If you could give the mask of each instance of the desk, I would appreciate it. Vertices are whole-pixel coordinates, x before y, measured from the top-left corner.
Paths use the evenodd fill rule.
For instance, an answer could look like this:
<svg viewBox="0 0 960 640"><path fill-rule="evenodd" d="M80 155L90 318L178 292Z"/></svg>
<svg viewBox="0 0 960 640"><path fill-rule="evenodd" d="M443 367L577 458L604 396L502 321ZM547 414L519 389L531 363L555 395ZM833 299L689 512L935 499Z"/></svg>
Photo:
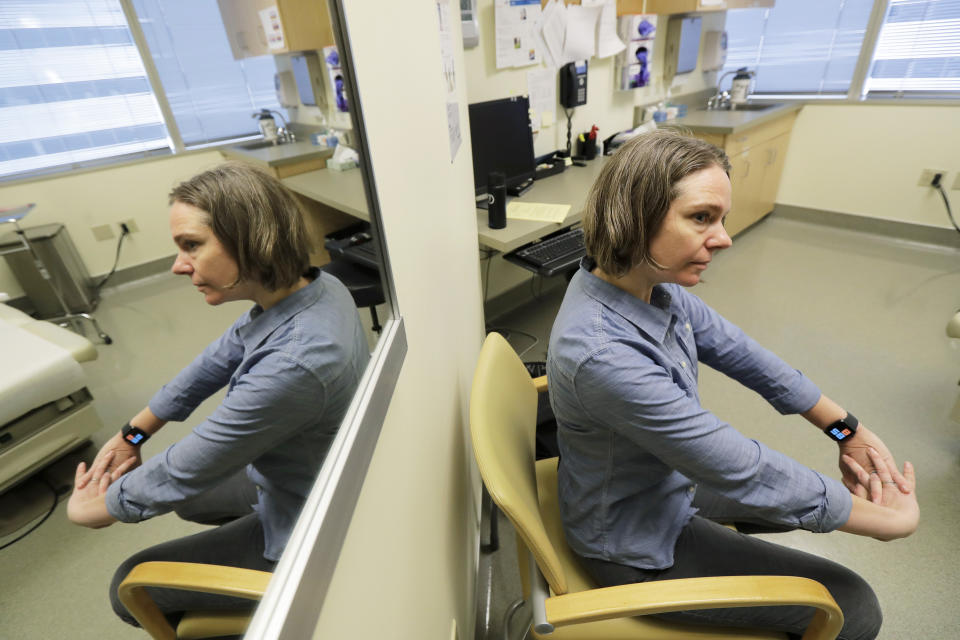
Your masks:
<svg viewBox="0 0 960 640"><path fill-rule="evenodd" d="M327 169L316 170L285 178L281 180L283 184L296 193L362 220L366 221L370 220L362 174L359 168L342 171Z"/></svg>
<svg viewBox="0 0 960 640"><path fill-rule="evenodd" d="M505 229L491 229L488 225L488 214L486 210L477 210L477 225L480 244L503 253L506 253L553 232L569 226L581 220L584 206L589 190L598 176L607 158L599 156L584 167L570 166L562 173L534 182L534 186L521 197L522 201L537 203L570 204L571 208L565 220L561 224L508 219Z"/></svg>

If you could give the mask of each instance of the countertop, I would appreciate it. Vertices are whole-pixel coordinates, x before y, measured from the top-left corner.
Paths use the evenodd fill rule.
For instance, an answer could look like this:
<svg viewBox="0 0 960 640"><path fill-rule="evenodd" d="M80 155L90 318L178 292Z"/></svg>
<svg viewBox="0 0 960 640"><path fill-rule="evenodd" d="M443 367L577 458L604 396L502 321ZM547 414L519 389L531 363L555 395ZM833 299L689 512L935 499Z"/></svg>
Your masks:
<svg viewBox="0 0 960 640"><path fill-rule="evenodd" d="M759 111L699 110L688 111L688 115L665 124L684 127L696 132L720 134L734 134L798 111L802 108L802 104L794 103L784 103Z"/></svg>
<svg viewBox="0 0 960 640"><path fill-rule="evenodd" d="M363 220L370 221L362 172L358 167L344 171L329 169L315 170L281 179L282 183L296 193Z"/></svg>
<svg viewBox="0 0 960 640"><path fill-rule="evenodd" d="M326 158L333 155L333 149L325 147L319 147L308 140L253 149L244 149L240 144L220 149L224 155L256 164L269 168L316 158Z"/></svg>

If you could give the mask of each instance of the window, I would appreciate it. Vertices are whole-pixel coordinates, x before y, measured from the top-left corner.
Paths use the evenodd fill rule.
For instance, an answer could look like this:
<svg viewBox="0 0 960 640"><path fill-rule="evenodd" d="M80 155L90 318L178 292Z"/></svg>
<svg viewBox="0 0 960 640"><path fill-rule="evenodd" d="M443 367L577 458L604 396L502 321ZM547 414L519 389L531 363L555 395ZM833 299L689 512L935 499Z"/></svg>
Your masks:
<svg viewBox="0 0 960 640"><path fill-rule="evenodd" d="M0 178L156 153L258 134L257 124L250 114L261 108L279 109L273 86L275 67L271 56L233 61L215 0L4 0L0 5ZM135 10L149 51L140 48L126 20L125 8ZM156 68L162 94L156 92L143 61L148 54ZM167 101L175 122L165 122L160 101Z"/></svg>
<svg viewBox="0 0 960 640"><path fill-rule="evenodd" d="M869 97L956 97L960 91L960 0L891 0L878 40L871 67L862 92Z"/></svg>
<svg viewBox="0 0 960 640"><path fill-rule="evenodd" d="M728 55L724 71L745 67L756 71L754 92L768 97L843 98L849 96L875 98L960 97L960 0L818 0L778 0L774 8L727 11ZM885 15L870 18L876 3L879 11L886 5ZM858 63L866 70L857 74ZM861 52L865 46L874 51Z"/></svg>
<svg viewBox="0 0 960 640"><path fill-rule="evenodd" d="M17 2L3 2L0 11L0 176L170 147L168 134L119 2L101 1L24 0Z"/></svg>
<svg viewBox="0 0 960 640"><path fill-rule="evenodd" d="M233 59L216 0L134 0L134 7L184 145L188 147L258 134L259 129L251 114L262 108L279 110L274 84L275 64L271 55L239 60Z"/></svg>
<svg viewBox="0 0 960 640"><path fill-rule="evenodd" d="M872 7L872 0L779 0L773 8L733 10L727 12L728 54L724 71L747 67L756 72L754 90L758 93L846 97L852 80Z"/></svg>

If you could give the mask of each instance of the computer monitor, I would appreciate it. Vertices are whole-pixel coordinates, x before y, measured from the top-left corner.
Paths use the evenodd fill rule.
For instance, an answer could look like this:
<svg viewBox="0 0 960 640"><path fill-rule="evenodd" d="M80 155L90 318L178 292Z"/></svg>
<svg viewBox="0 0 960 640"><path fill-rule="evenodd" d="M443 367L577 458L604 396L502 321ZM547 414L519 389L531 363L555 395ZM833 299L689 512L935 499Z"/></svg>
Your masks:
<svg viewBox="0 0 960 640"><path fill-rule="evenodd" d="M536 170L531 126L529 116L529 102L527 96L522 96L471 104L468 106L471 135L475 189L477 196L486 193L488 173L499 170L505 175L507 188L513 187L535 176Z"/></svg>

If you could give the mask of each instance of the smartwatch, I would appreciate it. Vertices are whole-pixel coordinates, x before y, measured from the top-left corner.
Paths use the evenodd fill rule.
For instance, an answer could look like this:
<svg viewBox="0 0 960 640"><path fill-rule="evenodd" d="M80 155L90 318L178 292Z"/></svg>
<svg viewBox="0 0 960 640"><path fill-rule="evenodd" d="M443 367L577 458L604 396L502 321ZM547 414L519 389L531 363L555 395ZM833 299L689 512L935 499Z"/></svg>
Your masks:
<svg viewBox="0 0 960 640"><path fill-rule="evenodd" d="M824 432L828 437L837 442L842 442L848 440L856 433L859 422L855 416L848 412L845 417L829 425Z"/></svg>
<svg viewBox="0 0 960 640"><path fill-rule="evenodd" d="M150 435L137 427L133 426L128 423L121 430L122 438L129 444L135 446L139 446L149 439Z"/></svg>

